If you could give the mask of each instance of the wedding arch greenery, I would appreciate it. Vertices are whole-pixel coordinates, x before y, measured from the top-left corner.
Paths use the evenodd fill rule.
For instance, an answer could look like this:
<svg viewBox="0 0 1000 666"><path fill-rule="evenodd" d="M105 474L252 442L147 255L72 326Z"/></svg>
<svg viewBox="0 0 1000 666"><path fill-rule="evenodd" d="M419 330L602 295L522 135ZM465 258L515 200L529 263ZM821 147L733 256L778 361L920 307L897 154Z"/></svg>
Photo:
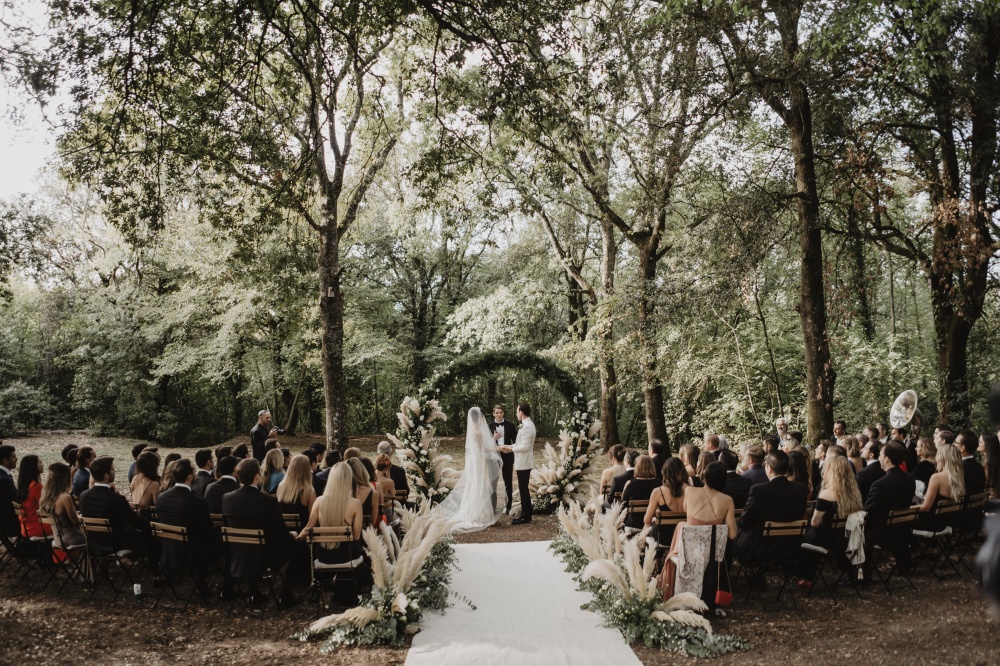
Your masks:
<svg viewBox="0 0 1000 666"><path fill-rule="evenodd" d="M460 380L482 376L498 368L515 369L530 372L545 380L562 395L571 408L569 420L562 421L558 449L546 443L544 463L532 472L531 487L535 511L552 511L560 505L584 499L592 486L585 476L593 456L600 447L599 439L595 439L600 427L593 414L593 403L587 403L580 383L573 374L553 361L529 350L482 351L462 356L434 375L418 391L418 397L404 396L398 415L400 425L395 437L390 436L405 459L404 466L412 482L411 489L417 502L440 502L446 497L459 477L458 473L448 466L451 457L437 454L438 439L434 435L434 422L446 418L440 406L440 395Z"/></svg>

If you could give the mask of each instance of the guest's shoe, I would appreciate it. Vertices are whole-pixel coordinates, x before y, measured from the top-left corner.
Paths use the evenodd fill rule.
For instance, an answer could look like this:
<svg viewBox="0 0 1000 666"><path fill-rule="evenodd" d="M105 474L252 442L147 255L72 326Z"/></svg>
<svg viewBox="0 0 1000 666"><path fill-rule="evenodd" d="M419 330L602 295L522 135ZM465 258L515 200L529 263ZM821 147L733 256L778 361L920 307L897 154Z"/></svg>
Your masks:
<svg viewBox="0 0 1000 666"><path fill-rule="evenodd" d="M521 517L523 518L518 518L511 521L511 525L519 525L533 522L531 518L525 518Z"/></svg>

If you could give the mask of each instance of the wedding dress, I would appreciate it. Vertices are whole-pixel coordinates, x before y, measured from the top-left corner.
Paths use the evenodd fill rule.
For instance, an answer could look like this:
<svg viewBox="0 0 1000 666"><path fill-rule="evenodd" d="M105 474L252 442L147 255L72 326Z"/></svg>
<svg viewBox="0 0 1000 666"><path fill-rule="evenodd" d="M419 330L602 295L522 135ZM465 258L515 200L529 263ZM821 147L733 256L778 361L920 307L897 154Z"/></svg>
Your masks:
<svg viewBox="0 0 1000 666"><path fill-rule="evenodd" d="M468 532L481 530L495 523L500 513L497 503L497 497L505 497L502 488L498 491L497 485L501 469L501 460L482 411L477 406L468 411L464 470L452 493L434 510L451 519L453 532Z"/></svg>

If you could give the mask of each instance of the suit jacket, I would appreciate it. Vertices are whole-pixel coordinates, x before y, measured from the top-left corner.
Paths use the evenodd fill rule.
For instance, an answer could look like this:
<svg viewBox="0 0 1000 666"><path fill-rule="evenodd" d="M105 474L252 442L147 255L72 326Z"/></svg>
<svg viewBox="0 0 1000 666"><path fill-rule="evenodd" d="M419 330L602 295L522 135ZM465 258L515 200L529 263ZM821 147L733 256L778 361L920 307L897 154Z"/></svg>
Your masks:
<svg viewBox="0 0 1000 666"><path fill-rule="evenodd" d="M628 469L623 473L613 477L610 489L608 495L608 503L612 502L616 493L621 494L623 491L626 484L634 478L634 469Z"/></svg>
<svg viewBox="0 0 1000 666"><path fill-rule="evenodd" d="M274 497L265 494L255 487L245 486L226 494L223 499L223 512L228 526L241 529L263 529L266 544L263 549L255 545L234 545L230 546L231 560L231 574L237 578L245 578L262 572L267 565L288 559L295 542L284 522L278 502Z"/></svg>
<svg viewBox="0 0 1000 666"><path fill-rule="evenodd" d="M164 541L162 545L161 566L163 573L168 575L175 570L189 563L195 568L205 568L217 550L219 539L218 534L214 527L205 501L186 487L175 485L158 496L156 503L158 522L187 528L190 550L185 549L184 544L173 541Z"/></svg>
<svg viewBox="0 0 1000 666"><path fill-rule="evenodd" d="M761 465L751 467L740 476L750 479L752 485L764 483L768 481L764 467Z"/></svg>
<svg viewBox="0 0 1000 666"><path fill-rule="evenodd" d="M389 467L389 475L393 482L397 492L403 490L409 492L409 487L407 477L404 469L393 464Z"/></svg>
<svg viewBox="0 0 1000 666"><path fill-rule="evenodd" d="M865 532L866 536L866 548L874 545L874 541L884 533L889 512L893 510L905 509L911 506L915 489L915 482L914 478L897 467L888 470L882 478L872 483L863 509L867 512Z"/></svg>
<svg viewBox="0 0 1000 666"><path fill-rule="evenodd" d="M735 546L742 560L752 563L755 559L765 554L759 552L759 543L765 522L785 522L803 519L805 513L808 493L808 487L804 484L793 482L786 477L776 477L767 483L752 485L738 525L740 529ZM795 549L799 549L799 544L794 544Z"/></svg>
<svg viewBox="0 0 1000 666"><path fill-rule="evenodd" d="M751 479L746 478L742 475L738 474L734 471L729 471L727 474L726 484L722 492L727 495L733 498L736 509L744 509L751 489L754 484Z"/></svg>
<svg viewBox="0 0 1000 666"><path fill-rule="evenodd" d="M108 487L96 485L80 495L80 511L84 517L109 519L112 531L112 535L94 534L89 538L97 550L105 553L120 550L134 550L142 552L147 549L151 539L149 523L132 509L125 497Z"/></svg>
<svg viewBox="0 0 1000 666"><path fill-rule="evenodd" d="M974 456L962 459L965 479L966 497L981 493L986 490L986 477L984 468Z"/></svg>
<svg viewBox="0 0 1000 666"><path fill-rule="evenodd" d="M856 474L856 478L863 502L867 500L872 484L885 476L885 472L878 461L866 465L861 471Z"/></svg>
<svg viewBox="0 0 1000 666"><path fill-rule="evenodd" d="M662 467L671 456L669 455L653 455L652 458L657 480L662 481Z"/></svg>
<svg viewBox="0 0 1000 666"><path fill-rule="evenodd" d="M494 420L489 422L489 429L492 436L496 431L502 427L504 431L504 446L513 446L517 439L518 431L515 424L505 419L502 423L498 423Z"/></svg>
<svg viewBox="0 0 1000 666"><path fill-rule="evenodd" d="M18 516L14 509L12 504L16 499L16 488L13 477L5 468L0 468L0 535L7 537L17 537L20 533L20 525Z"/></svg>
<svg viewBox="0 0 1000 666"><path fill-rule="evenodd" d="M525 418L522 422L522 426L512 446L515 457L514 462L514 470L529 470L533 469L533 448L536 437L536 430L531 418Z"/></svg>
<svg viewBox="0 0 1000 666"><path fill-rule="evenodd" d="M205 501L210 514L223 514L223 499L224 495L237 489L239 485L235 479L224 477L212 483L206 488L205 495Z"/></svg>
<svg viewBox="0 0 1000 666"><path fill-rule="evenodd" d="M265 453L264 447L270 431L270 427L265 427L258 422L251 430L250 435L253 458L262 463Z"/></svg>
<svg viewBox="0 0 1000 666"><path fill-rule="evenodd" d="M313 484L317 497L323 495L330 471L331 468L327 467L313 475ZM395 478L391 477L394 481L395 484ZM397 490L399 487L397 484Z"/></svg>
<svg viewBox="0 0 1000 666"><path fill-rule="evenodd" d="M192 492L198 497L204 499L206 490L209 485L216 480L211 472L204 470L199 470L196 475L191 487Z"/></svg>

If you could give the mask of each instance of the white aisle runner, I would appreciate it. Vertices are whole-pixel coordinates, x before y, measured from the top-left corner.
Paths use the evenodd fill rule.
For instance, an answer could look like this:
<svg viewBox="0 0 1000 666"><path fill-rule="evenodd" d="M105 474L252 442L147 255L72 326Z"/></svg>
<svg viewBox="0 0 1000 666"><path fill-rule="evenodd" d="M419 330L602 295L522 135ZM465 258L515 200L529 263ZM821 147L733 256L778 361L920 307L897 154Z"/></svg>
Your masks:
<svg viewBox="0 0 1000 666"><path fill-rule="evenodd" d="M550 542L519 542L515 543L459 544L455 546L460 570L454 570L452 589L460 596L465 596L478 607L476 611L459 601L443 615L429 613L424 616L422 631L415 635L405 666L488 666L496 664L554 666L608 665L625 666L641 664L617 630L602 626L598 614L580 609L592 596L579 591L559 560L547 549Z"/></svg>

